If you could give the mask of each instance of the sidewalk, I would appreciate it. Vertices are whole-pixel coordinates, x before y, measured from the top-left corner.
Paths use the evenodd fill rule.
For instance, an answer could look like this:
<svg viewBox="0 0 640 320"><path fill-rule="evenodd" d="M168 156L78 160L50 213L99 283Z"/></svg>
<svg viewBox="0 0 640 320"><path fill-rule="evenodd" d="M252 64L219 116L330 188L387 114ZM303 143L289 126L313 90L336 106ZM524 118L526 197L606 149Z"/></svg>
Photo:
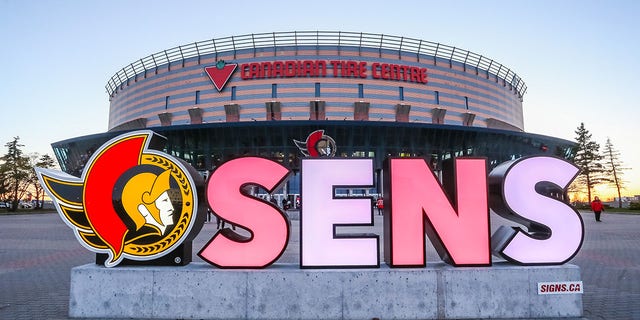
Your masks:
<svg viewBox="0 0 640 320"><path fill-rule="evenodd" d="M73 234L56 213L22 215L0 215L0 319L68 319L70 269L75 266L94 262L94 255L79 244ZM570 263L580 266L585 287L583 299L584 317L588 319L640 319L640 231L640 215L628 215L605 212L601 223L595 222L592 213L582 213L585 226L585 238L581 251ZM286 251L278 261L282 263L299 263L299 221L293 219L290 242ZM216 231L216 222L205 225L193 244L194 252L198 251ZM382 216L375 215L375 226L367 230L348 228L340 232L374 232L382 236ZM427 260L439 259L430 245L427 254ZM504 221L492 215L492 230ZM194 254L193 261L202 261Z"/></svg>

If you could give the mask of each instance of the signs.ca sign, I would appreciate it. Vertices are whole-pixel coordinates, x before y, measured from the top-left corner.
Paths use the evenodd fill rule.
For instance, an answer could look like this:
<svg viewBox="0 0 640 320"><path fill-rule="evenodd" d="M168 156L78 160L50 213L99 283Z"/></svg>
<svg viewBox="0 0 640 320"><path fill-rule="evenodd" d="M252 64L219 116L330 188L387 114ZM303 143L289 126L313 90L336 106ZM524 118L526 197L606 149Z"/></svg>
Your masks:
<svg viewBox="0 0 640 320"><path fill-rule="evenodd" d="M164 138L146 130L127 133L110 140L92 155L80 177L44 169L37 169L40 181L55 204L60 215L83 246L92 251L107 256L104 263L109 268L126 260L151 264L179 248L191 249L191 241L201 229L207 209L221 218L248 231L251 236L245 237L228 228L217 231L198 253L203 260L219 268L264 268L276 262L286 249L291 232L287 216L276 205L247 193L246 185L258 186L272 193L285 183L292 172L278 162L259 157L243 157L228 161L217 167L205 182L195 170L182 161L162 152ZM532 156L499 164L489 173L486 158L458 158L444 164L441 182L423 158L387 158L384 168L384 260L391 267L424 267L426 263L425 233L443 260L454 266L491 266L491 254L498 255L513 263L528 265L563 264L572 258L582 246L584 224L575 209L561 199L567 187L578 173L578 167L561 159L545 156ZM336 189L346 187L373 188L373 159L308 157L301 160L301 194L303 199L300 216L301 268L379 268L379 234L335 234L336 226L373 226L372 199L336 197ZM489 209L525 228L502 226L491 236Z"/></svg>

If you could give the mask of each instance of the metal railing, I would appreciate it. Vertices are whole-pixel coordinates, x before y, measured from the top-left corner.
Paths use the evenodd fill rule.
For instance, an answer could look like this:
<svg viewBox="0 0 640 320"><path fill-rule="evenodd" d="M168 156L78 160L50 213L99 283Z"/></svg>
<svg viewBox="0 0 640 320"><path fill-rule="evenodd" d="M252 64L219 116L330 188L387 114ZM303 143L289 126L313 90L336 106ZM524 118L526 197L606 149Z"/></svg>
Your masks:
<svg viewBox="0 0 640 320"><path fill-rule="evenodd" d="M110 96L117 91L118 87L135 76L174 62L205 55L231 52L235 53L240 50L266 48L273 48L289 46L328 46L347 47L370 48L378 49L382 55L382 50L388 50L397 51L400 58L409 54L415 54L419 60L442 58L452 62L460 62L466 68L467 66L490 73L514 87L521 99L527 88L523 80L511 70L498 62L473 52L442 44L418 39L379 34L333 31L292 31L285 32L261 33L227 37L202 41L165 50L140 59L126 66L111 77L106 86L106 91Z"/></svg>

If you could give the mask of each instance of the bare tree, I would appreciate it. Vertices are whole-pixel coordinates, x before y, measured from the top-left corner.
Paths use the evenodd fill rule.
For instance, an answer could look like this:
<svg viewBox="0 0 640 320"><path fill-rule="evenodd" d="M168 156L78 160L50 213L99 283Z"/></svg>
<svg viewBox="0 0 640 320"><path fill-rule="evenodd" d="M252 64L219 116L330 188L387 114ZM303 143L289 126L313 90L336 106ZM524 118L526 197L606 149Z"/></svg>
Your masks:
<svg viewBox="0 0 640 320"><path fill-rule="evenodd" d="M620 152L614 148L614 147L609 137L606 142L604 147L605 169L608 174L613 177L610 182L616 188L618 196L618 207L622 209L621 189L624 189L624 184L625 182L622 177L624 172L624 170L628 170L630 168L625 168L623 163L620 158Z"/></svg>

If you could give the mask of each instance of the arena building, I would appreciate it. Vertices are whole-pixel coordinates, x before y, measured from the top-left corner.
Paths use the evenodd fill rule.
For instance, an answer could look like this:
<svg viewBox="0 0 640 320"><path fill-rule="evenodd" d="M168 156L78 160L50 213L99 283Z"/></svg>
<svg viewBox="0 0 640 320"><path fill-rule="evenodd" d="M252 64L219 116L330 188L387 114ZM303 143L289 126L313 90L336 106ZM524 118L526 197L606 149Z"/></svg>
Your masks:
<svg viewBox="0 0 640 320"><path fill-rule="evenodd" d="M510 159L541 153L567 158L572 156L572 142L552 137L524 132L523 99L526 89L524 81L507 67L489 58L466 50L428 41L388 35L349 32L293 31L232 36L193 43L162 51L130 63L108 81L106 88L110 100L109 131L53 143L54 151L64 172L78 176L92 152L109 139L126 131L147 128L167 137L166 152L183 159L202 172L209 172L222 162L239 156L256 155L276 160L293 170L294 174L282 192L286 194L299 193L299 158L306 156L367 157L375 159L377 188L361 191L379 193L382 162L388 156L424 157L438 170L443 160L460 156L482 156L488 158L491 167ZM318 141L324 141L323 149L309 150L318 147Z"/></svg>

